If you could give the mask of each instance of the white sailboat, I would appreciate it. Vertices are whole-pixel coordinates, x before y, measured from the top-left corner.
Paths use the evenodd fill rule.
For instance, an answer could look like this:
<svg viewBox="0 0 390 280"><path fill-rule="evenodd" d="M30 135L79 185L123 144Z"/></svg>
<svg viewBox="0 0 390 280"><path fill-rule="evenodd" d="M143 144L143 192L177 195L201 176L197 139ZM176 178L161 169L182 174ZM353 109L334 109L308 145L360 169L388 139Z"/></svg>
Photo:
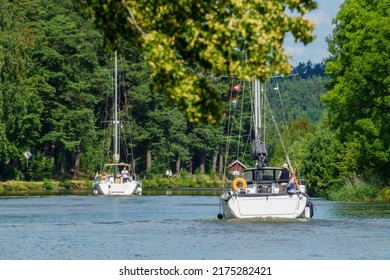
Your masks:
<svg viewBox="0 0 390 280"><path fill-rule="evenodd" d="M294 173L288 181L288 191L282 190L281 186L282 182L277 178L282 169L281 167L269 167L265 164L267 157L267 148L261 134L261 128L262 107L265 107L265 99L262 99L262 94L265 94L263 85L257 80L253 80L255 135L252 145L252 155L256 162L255 168L248 168L243 170L240 175L236 177L231 186L225 187L220 197L220 203L221 213L217 214L219 219L242 218L304 218L309 219L314 215L313 205L309 197L306 192L306 188L303 181L296 178ZM292 169L291 163L286 157L291 171ZM263 100L263 105L261 105L261 100Z"/></svg>
<svg viewBox="0 0 390 280"><path fill-rule="evenodd" d="M93 194L108 195L133 195L142 193L142 186L141 182L136 180L136 177L131 165L126 163L119 162L120 158L120 155L118 151L118 141L119 143L118 134L119 123L118 116L118 95L117 72L117 52L115 52L115 74L114 72L115 79L114 102L114 118L113 123L114 127L113 134L113 151L114 163L105 164L102 172L96 174L92 188Z"/></svg>

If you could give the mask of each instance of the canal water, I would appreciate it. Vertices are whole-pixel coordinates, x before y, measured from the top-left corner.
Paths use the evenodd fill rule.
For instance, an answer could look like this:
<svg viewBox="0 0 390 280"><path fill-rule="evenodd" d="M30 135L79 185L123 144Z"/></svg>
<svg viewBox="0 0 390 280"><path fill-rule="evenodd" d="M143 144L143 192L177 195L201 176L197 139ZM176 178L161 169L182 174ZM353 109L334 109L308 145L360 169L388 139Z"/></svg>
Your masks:
<svg viewBox="0 0 390 280"><path fill-rule="evenodd" d="M127 197L117 197L82 195L52 195L0 196L0 259L5 260L204 260L364 260L390 260L390 203L343 203L320 200L314 200L315 214L312 220L253 219L247 220L218 220L219 206L218 195L169 195L164 194Z"/></svg>

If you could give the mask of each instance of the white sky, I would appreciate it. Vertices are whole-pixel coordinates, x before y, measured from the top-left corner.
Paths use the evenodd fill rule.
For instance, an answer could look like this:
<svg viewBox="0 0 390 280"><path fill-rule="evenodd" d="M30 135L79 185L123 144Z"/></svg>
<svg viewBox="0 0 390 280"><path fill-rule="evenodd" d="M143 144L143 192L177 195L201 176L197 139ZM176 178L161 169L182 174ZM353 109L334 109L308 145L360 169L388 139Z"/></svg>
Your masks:
<svg viewBox="0 0 390 280"><path fill-rule="evenodd" d="M288 54L294 57L294 61L291 62L293 66L297 66L300 62L305 63L309 61L309 60L314 63L318 63L330 55L327 50L327 45L325 41L325 38L330 35L333 29L332 20L337 14L340 6L345 0L316 0L318 8L306 15L308 19L312 21L316 24L316 28L314 32L316 39L311 43L305 46L301 43L294 43L291 34L286 38L285 43L286 50Z"/></svg>

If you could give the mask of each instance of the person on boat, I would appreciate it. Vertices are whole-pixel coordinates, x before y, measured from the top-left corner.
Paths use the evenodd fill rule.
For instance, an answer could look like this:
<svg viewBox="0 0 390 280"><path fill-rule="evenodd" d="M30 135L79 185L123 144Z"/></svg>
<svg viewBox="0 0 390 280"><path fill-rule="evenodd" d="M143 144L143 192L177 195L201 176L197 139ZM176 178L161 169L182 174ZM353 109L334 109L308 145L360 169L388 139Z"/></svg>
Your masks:
<svg viewBox="0 0 390 280"><path fill-rule="evenodd" d="M278 180L280 185L280 188L279 193L282 193L286 191L287 186L290 179L290 175L288 170L288 166L286 163L282 165L282 169L279 174L278 176Z"/></svg>
<svg viewBox="0 0 390 280"><path fill-rule="evenodd" d="M129 172L126 167L124 167L121 172L122 178L123 178L123 182L127 182L129 178Z"/></svg>
<svg viewBox="0 0 390 280"><path fill-rule="evenodd" d="M128 177L129 175L129 173L126 167L125 166L121 172L122 176L124 177Z"/></svg>

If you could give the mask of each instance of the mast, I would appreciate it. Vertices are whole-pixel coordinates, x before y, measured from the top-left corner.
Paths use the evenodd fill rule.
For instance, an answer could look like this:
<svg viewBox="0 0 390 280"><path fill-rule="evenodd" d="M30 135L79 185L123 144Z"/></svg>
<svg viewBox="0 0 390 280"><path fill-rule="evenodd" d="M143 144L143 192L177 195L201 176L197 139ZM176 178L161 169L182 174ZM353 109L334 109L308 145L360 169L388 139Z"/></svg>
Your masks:
<svg viewBox="0 0 390 280"><path fill-rule="evenodd" d="M258 79L254 79L253 82L254 107L253 109L254 111L255 135L255 138L252 143L252 156L256 161L256 167L260 167L265 166L265 162L267 158L267 151L265 143L263 140L262 129L262 115L261 111L265 104L264 99L262 101L262 94L264 94L263 90L263 86Z"/></svg>
<svg viewBox="0 0 390 280"><path fill-rule="evenodd" d="M115 61L114 78L115 82L114 97L114 136L113 134L114 142L114 161L117 162L119 161L120 157L118 151L118 94L117 75L117 52L115 49Z"/></svg>
<svg viewBox="0 0 390 280"><path fill-rule="evenodd" d="M261 106L260 101L261 103L260 94L260 81L256 79L254 81L253 79L253 84L254 104L254 110L255 134L255 140L260 139L261 139Z"/></svg>

